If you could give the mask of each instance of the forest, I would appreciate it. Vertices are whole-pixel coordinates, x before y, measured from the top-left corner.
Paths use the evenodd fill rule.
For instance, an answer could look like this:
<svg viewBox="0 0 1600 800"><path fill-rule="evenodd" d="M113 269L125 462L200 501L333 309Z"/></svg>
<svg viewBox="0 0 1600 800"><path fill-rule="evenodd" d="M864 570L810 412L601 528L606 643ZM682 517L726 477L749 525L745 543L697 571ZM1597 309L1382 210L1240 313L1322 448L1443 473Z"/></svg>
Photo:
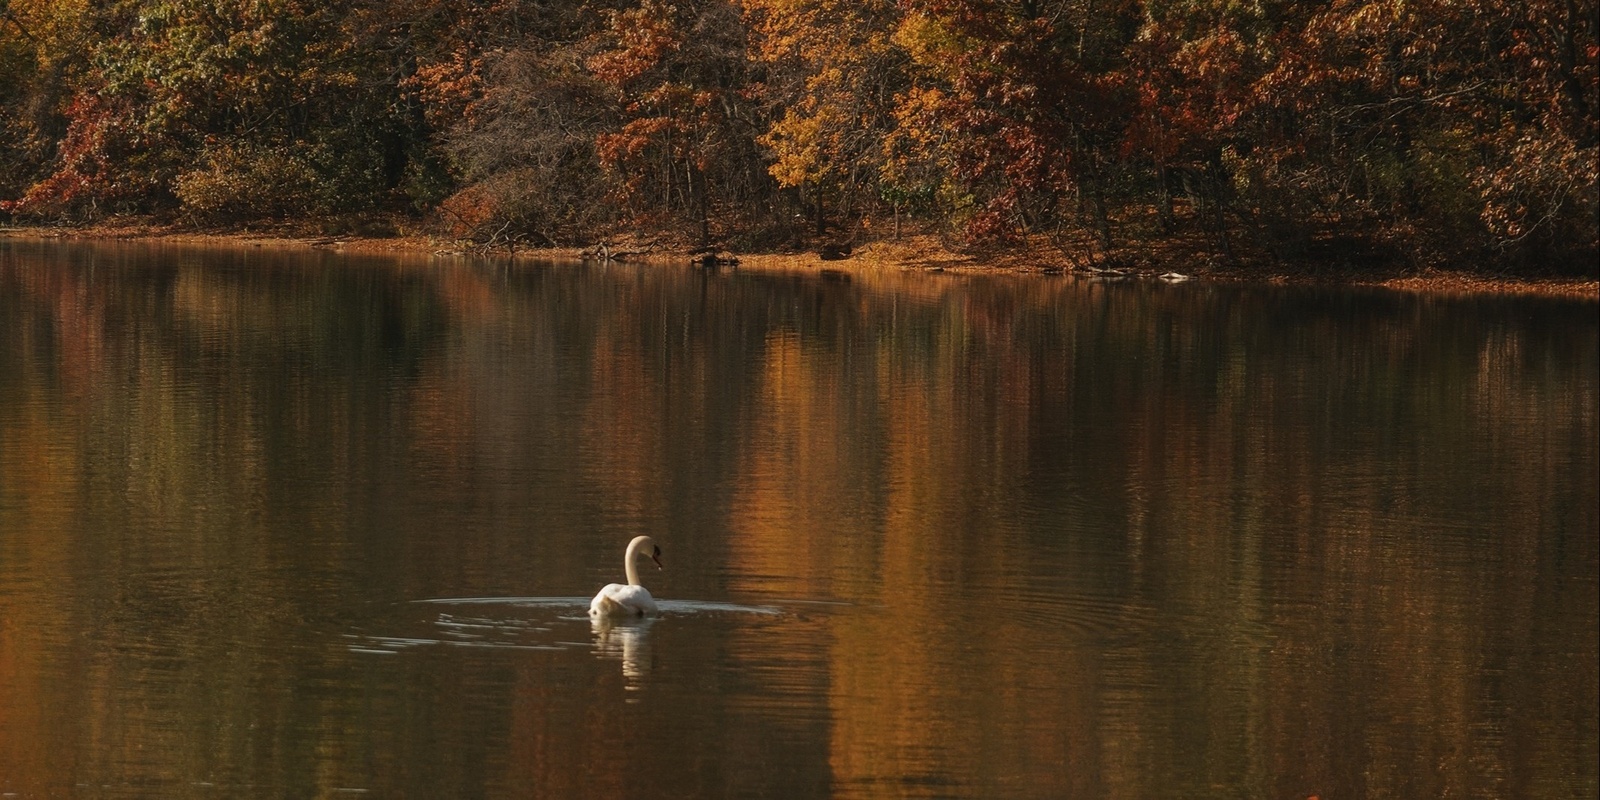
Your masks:
<svg viewBox="0 0 1600 800"><path fill-rule="evenodd" d="M1511 274L1593 273L1600 248L1600 78L1596 4L1577 0L1253 0L491 0L0 0L0 224L74 224L130 214L200 227L295 222L356 229L387 222L485 243L576 247L628 232L741 250L811 247L932 232L953 248L1050 247L1075 263L1099 263L1132 247L1179 243L1222 259L1333 265L1370 261L1471 264Z"/></svg>

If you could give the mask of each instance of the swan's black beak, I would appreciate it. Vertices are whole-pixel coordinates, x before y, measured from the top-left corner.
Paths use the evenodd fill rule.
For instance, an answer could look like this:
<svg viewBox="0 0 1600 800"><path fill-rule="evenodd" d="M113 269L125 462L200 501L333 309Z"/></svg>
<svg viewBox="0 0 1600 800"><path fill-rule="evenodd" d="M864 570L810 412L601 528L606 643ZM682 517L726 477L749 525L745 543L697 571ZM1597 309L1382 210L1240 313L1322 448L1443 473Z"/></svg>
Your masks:
<svg viewBox="0 0 1600 800"><path fill-rule="evenodd" d="M653 548L653 550L650 556L652 560L656 565L659 571L664 568L660 558L661 554L661 550L658 546Z"/></svg>

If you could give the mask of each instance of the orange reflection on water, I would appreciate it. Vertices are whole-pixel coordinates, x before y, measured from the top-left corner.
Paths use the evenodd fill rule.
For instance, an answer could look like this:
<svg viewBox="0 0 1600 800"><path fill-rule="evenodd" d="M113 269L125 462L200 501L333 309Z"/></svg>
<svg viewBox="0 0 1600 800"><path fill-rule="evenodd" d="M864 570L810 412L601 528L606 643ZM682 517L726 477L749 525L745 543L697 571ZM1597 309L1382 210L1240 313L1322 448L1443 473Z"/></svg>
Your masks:
<svg viewBox="0 0 1600 800"><path fill-rule="evenodd" d="M1563 794L1595 784L1596 345L1594 326L1453 302L1254 291L865 275L851 280L663 269L615 270L299 264L277 257L194 264L157 254L83 269L0 261L0 692L0 790L57 791L83 782L202 795L206 781L300 795L349 788L458 794L756 795L789 785L836 796ZM782 618L668 618L631 640L594 637L507 652L438 646L362 657L343 637L418 611L411 601L438 596L582 595L616 576L621 542L640 529L664 539L669 570L648 578L664 597L775 603Z"/></svg>

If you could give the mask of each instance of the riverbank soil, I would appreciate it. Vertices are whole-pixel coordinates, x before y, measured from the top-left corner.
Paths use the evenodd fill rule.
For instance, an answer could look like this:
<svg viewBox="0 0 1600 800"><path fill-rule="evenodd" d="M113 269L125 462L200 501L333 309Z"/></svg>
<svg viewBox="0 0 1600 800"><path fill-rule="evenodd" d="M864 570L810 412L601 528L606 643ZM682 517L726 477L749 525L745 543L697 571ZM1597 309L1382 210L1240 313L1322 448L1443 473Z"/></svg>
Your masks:
<svg viewBox="0 0 1600 800"><path fill-rule="evenodd" d="M1403 291L1458 294L1516 294L1600 300L1600 280L1594 277L1501 275L1466 269L1408 267L1381 260L1366 264L1356 260L1283 264L1260 258L1221 259L1203 245L1176 238L1109 255L1040 238L979 250L961 249L929 233L890 237L857 245L819 245L806 250L758 253L707 251L648 237L619 237L602 248L489 248L475 243L406 232L390 227L331 235L311 233L293 227L203 230L131 220L113 220L92 225L65 227L0 227L0 237L93 240L142 240L181 244L227 245L333 249L344 252L474 255L522 260L596 259L606 255L615 260L661 263L703 262L708 256L743 268L810 271L890 270L967 273L989 272L1090 275L1100 277L1143 277L1220 282L1377 286Z"/></svg>

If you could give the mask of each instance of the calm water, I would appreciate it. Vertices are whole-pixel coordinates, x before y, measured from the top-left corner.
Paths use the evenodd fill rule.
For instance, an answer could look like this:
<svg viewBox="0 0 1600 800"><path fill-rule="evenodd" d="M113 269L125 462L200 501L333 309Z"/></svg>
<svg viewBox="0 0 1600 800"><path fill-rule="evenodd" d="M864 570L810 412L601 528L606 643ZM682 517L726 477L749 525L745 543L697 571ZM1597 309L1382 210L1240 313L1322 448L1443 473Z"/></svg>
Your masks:
<svg viewBox="0 0 1600 800"><path fill-rule="evenodd" d="M546 266L0 240L0 795L30 797L828 797L1127 798L1596 797L1597 789L1600 321L1594 304L1323 291L890 273L850 277L665 268ZM662 543L666 570L645 575L666 613L649 624L597 629L583 613L587 595L622 575L622 546L640 532Z"/></svg>

